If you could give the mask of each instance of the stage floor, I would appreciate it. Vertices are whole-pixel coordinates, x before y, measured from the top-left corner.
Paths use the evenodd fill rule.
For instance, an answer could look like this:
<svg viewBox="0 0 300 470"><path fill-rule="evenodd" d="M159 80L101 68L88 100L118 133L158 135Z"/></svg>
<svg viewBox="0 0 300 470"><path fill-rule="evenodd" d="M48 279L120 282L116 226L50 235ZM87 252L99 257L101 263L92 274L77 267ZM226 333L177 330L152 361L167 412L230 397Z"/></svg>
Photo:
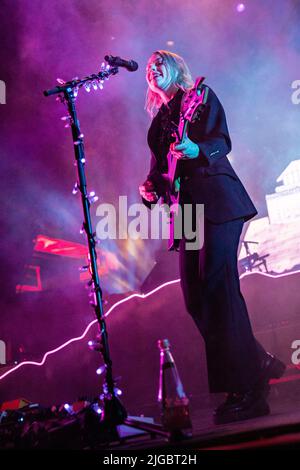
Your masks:
<svg viewBox="0 0 300 470"><path fill-rule="evenodd" d="M152 439L147 435L126 439L121 443L115 443L105 449L117 450L167 449L176 448L191 450L237 450L244 449L300 447L300 396L293 396L289 394L285 397L276 395L273 389L269 402L271 410L270 415L258 418L222 425L215 425L212 418L213 408L202 409L196 406L194 396L194 402L191 408L191 418L193 426L193 436L175 444L169 443L166 439L158 437ZM159 422L156 418L155 422Z"/></svg>
<svg viewBox="0 0 300 470"><path fill-rule="evenodd" d="M65 451L74 450L84 450L96 452L108 452L112 455L117 455L121 452L155 454L177 453L207 450L234 450L281 449L300 448L300 396L299 392L300 380L296 380L292 383L283 383L272 385L269 400L271 415L224 425L214 425L212 417L214 407L221 401L223 397L211 395L206 401L201 395L190 397L190 416L193 428L192 436L175 442L169 442L166 437L147 433L122 425L118 429L118 434L111 434L103 427L98 416L90 405L75 415L69 415L63 412L54 419L50 416L49 409L38 408L36 416L29 416L20 408L11 415L11 424L6 424L4 418L0 424L0 449L29 449L33 450L46 449ZM156 424L160 423L160 408L158 404L149 405L145 404L140 410L143 415L137 413L133 416L128 408L129 419L144 416L145 421L150 418Z"/></svg>

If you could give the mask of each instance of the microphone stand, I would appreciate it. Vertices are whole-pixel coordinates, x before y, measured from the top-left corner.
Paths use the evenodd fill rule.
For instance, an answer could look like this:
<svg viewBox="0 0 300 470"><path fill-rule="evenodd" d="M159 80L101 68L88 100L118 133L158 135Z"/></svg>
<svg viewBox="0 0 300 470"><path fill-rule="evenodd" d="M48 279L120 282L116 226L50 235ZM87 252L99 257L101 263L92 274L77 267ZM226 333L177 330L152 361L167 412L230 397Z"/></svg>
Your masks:
<svg viewBox="0 0 300 470"><path fill-rule="evenodd" d="M112 371L112 363L109 350L108 338L103 309L102 294L97 266L97 259L95 234L93 231L90 213L91 198L87 192L87 186L85 172L85 156L83 140L83 134L81 133L80 126L75 107L75 102L79 88L85 86L87 90L90 86L96 87L101 86L104 80L108 79L109 75L115 75L118 71L117 67L107 67L97 74L90 75L81 80L77 79L64 83L50 90L44 91L45 96L62 93L59 100L66 104L68 109L69 115L66 119L68 119L71 127L75 157L78 173L78 181L76 184L76 190L80 191L84 217L83 228L86 233L89 253L89 268L91 275L91 279L90 283L94 299L93 307L98 321L101 343L100 350L102 354L105 366L104 410L104 420L114 425L123 422L127 415L126 410L116 396L114 389L114 383Z"/></svg>
<svg viewBox="0 0 300 470"><path fill-rule="evenodd" d="M90 213L90 206L95 194L88 194L85 172L85 156L83 138L75 106L76 97L80 88L84 87L89 92L93 86L94 89L103 88L103 82L108 79L110 75L114 75L118 73L118 67L102 64L100 72L81 79L76 78L68 82L58 79L60 86L47 90L43 92L45 96L57 94L59 95L57 99L66 105L68 109L69 115L63 119L70 120L66 127L71 126L76 164L78 172L78 181L75 186L73 192L80 191L84 217L83 228L86 233L88 243L89 257L89 270L91 274L90 284L94 298L93 306L99 327L100 345L96 350L101 352L105 366L105 382L103 386L103 392L104 410L101 421L111 431L115 431L117 424L125 424L132 427L145 430L151 434L159 434L165 437L169 437L169 433L163 430L161 426L153 424L143 423L127 417L127 411L116 395L112 369L112 361L110 355L107 331L103 309L102 293L97 266L97 258L95 234L93 231Z"/></svg>

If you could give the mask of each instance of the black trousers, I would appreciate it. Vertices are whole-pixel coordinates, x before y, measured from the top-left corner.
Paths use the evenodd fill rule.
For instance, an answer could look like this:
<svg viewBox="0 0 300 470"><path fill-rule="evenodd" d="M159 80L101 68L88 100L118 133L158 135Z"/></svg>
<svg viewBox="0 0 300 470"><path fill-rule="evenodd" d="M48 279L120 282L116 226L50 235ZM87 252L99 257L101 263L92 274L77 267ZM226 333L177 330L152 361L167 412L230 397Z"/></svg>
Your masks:
<svg viewBox="0 0 300 470"><path fill-rule="evenodd" d="M245 392L254 386L258 378L261 361L266 353L262 347L256 340L253 334L244 298L241 293L237 265L237 252L239 240L243 225L243 220L239 219L220 224L214 224L205 219L204 224L204 246L199 250L187 250L185 237L180 241L180 267L181 285L187 310L193 318L205 341L209 384L210 392Z"/></svg>

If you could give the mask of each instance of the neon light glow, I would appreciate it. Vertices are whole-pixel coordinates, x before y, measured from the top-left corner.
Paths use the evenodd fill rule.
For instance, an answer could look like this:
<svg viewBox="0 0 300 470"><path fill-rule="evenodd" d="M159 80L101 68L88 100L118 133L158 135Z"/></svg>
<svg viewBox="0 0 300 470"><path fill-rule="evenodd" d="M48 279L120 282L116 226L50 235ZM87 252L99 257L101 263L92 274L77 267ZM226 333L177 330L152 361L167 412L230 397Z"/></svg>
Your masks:
<svg viewBox="0 0 300 470"><path fill-rule="evenodd" d="M41 361L40 362L30 361L25 361L19 364L11 369L0 376L0 380L2 380L9 375L25 365L29 365L42 366L45 364L47 357L56 353L60 351L71 344L75 342L80 341L84 338L92 326L97 323L96 319L89 323L89 324L84 331L81 336L76 337L69 340L58 347L45 353ZM108 317L112 311L116 309L118 306L135 298L145 299L154 294L161 289L174 284L180 282L180 278L175 280L169 281L162 284L146 294L140 294L136 293L129 296L115 303L108 311L105 315L105 317ZM240 276L241 280L243 277L255 274L273 278L279 278L300 273L300 270L294 272L290 273L286 273L278 275L273 275L265 273L255 272L245 273Z"/></svg>
<svg viewBox="0 0 300 470"><path fill-rule="evenodd" d="M13 372L26 365L42 366L45 364L47 357L54 354L63 349L72 343L82 340L86 335L92 326L97 323L97 320L95 319L88 325L84 331L81 336L76 337L69 340L58 347L45 353L41 361L40 362L30 361L25 361L19 364L11 369L0 376L0 380L2 380ZM179 282L179 279L170 281L163 284L146 294L133 294L128 297L117 302L111 307L105 315L106 317L116 308L123 303L137 297L143 299L148 297L168 285L174 284Z"/></svg>

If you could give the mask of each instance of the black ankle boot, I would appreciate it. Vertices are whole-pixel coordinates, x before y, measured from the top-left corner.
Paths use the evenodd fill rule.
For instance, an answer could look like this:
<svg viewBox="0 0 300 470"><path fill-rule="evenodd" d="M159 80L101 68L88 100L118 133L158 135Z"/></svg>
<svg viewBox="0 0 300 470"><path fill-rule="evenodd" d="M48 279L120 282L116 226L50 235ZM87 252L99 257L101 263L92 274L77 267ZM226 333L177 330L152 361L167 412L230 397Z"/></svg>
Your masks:
<svg viewBox="0 0 300 470"><path fill-rule="evenodd" d="M270 410L263 393L254 389L242 394L236 394L236 399L232 400L230 405L228 401L227 406L219 407L214 414L214 424L222 424L255 418L269 414Z"/></svg>
<svg viewBox="0 0 300 470"><path fill-rule="evenodd" d="M218 406L214 411L214 415L221 414L226 408L230 407L239 401L241 395L242 394L238 393L231 392L227 394L226 397L225 401Z"/></svg>
<svg viewBox="0 0 300 470"><path fill-rule="evenodd" d="M268 383L270 379L279 379L283 374L286 368L286 365L275 356L269 353L267 353L265 358L262 360L261 367L261 377L258 379L264 383Z"/></svg>

